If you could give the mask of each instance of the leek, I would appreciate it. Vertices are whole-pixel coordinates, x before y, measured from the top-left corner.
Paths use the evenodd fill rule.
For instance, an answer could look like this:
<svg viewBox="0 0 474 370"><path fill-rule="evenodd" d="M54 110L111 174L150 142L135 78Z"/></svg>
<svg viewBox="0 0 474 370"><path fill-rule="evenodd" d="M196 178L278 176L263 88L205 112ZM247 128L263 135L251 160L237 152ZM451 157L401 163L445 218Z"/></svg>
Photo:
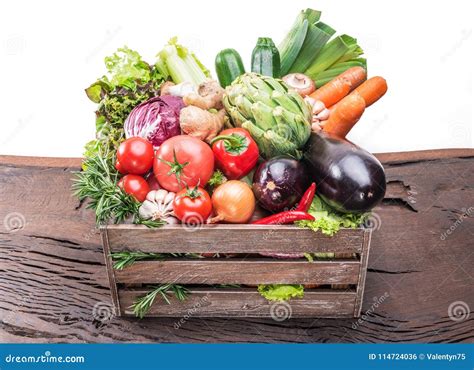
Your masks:
<svg viewBox="0 0 474 370"><path fill-rule="evenodd" d="M325 45L324 47L313 62L310 67L306 70L305 74L314 79L316 78L318 74L327 69L342 57L349 51L350 51L350 47L347 43L342 36L338 36Z"/></svg>
<svg viewBox="0 0 474 370"><path fill-rule="evenodd" d="M303 72L311 65L313 61L326 44L331 37L336 31L322 22L319 22L315 24L309 24L306 36L301 49L294 63L290 69L290 72Z"/></svg>

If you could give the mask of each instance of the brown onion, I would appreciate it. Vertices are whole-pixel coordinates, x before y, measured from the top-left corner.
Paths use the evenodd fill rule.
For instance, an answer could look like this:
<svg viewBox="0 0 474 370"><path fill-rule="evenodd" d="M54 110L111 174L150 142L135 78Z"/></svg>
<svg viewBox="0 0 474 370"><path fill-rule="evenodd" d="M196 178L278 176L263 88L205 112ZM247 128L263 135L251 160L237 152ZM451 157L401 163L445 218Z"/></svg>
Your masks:
<svg viewBox="0 0 474 370"><path fill-rule="evenodd" d="M241 181L235 180L230 180L219 186L214 192L212 196L212 203L216 216L208 220L208 223L214 223L222 221L232 223L247 223L252 216L255 208L255 197L249 185Z"/></svg>

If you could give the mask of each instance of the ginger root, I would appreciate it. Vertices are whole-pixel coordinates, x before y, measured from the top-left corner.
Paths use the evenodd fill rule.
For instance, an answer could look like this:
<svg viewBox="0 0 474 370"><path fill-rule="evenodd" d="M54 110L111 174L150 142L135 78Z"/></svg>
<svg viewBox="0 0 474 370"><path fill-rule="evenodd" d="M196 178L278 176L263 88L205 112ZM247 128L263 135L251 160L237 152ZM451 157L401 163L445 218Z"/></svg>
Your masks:
<svg viewBox="0 0 474 370"><path fill-rule="evenodd" d="M183 97L184 104L187 106L195 106L205 110L214 109L212 108L219 110L223 108L222 100L225 90L221 87L217 81L213 80L209 80L199 85L196 92L191 92L187 94Z"/></svg>
<svg viewBox="0 0 474 370"><path fill-rule="evenodd" d="M192 105L182 108L180 114L180 126L183 132L191 136L193 136L209 143L222 129L227 119L225 109L222 109L215 113L201 108L197 106Z"/></svg>

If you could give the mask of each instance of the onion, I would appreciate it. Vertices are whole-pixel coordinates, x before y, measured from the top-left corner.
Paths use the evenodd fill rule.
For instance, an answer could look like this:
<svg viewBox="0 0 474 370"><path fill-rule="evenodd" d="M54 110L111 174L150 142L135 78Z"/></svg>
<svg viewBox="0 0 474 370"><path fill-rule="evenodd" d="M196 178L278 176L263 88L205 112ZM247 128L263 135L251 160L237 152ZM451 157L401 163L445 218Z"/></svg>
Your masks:
<svg viewBox="0 0 474 370"><path fill-rule="evenodd" d="M222 221L232 223L245 223L249 221L255 209L255 197L249 185L243 182L236 180L230 180L219 186L214 192L212 196L212 203L216 216L208 220L208 223L214 223Z"/></svg>
<svg viewBox="0 0 474 370"><path fill-rule="evenodd" d="M303 97L309 95L315 91L316 87L314 81L309 77L301 73L291 73L281 78L290 88L294 89L297 93Z"/></svg>

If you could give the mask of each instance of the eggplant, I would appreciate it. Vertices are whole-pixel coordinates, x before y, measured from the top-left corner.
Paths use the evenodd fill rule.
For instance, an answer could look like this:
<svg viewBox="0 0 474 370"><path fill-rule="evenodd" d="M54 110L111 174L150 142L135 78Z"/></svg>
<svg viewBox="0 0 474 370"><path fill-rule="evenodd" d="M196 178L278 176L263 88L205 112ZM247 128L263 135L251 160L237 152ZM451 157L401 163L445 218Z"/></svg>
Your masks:
<svg viewBox="0 0 474 370"><path fill-rule="evenodd" d="M325 202L337 210L344 213L363 213L369 211L383 200L386 189L386 179L384 170L380 162L370 153L349 141L324 132L312 133L306 145L303 161L307 164L310 178L317 184L317 192Z"/></svg>
<svg viewBox="0 0 474 370"><path fill-rule="evenodd" d="M309 185L308 173L306 168L303 163L292 158L280 156L271 159L260 164L254 174L252 187L259 205L270 212L279 212L290 208L298 202Z"/></svg>

